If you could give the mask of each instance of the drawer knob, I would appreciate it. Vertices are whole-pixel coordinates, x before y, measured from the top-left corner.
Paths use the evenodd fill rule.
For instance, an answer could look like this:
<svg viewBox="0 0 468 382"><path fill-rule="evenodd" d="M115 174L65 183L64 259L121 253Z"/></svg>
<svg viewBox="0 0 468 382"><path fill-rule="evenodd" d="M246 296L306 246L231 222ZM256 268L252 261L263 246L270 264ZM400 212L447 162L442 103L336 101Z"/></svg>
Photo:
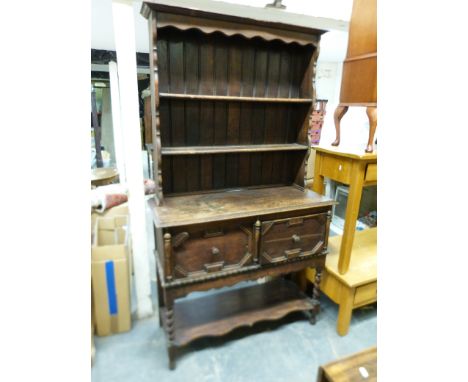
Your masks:
<svg viewBox="0 0 468 382"><path fill-rule="evenodd" d="M293 234L295 235L292 235L292 239L294 243L296 243L300 242L301 239L300 236L297 235L297 234Z"/></svg>
<svg viewBox="0 0 468 382"><path fill-rule="evenodd" d="M220 252L218 248L216 247L212 247L212 251L211 249L213 255L219 255Z"/></svg>

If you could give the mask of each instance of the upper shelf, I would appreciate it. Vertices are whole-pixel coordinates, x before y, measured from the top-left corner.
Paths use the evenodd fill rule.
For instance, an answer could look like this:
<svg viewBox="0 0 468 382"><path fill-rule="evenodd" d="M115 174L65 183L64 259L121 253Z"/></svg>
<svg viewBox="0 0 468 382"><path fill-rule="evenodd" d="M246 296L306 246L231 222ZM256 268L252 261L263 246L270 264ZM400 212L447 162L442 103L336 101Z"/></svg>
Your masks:
<svg viewBox="0 0 468 382"><path fill-rule="evenodd" d="M182 99L195 100L227 101L248 102L255 102L278 103L301 103L308 104L314 100L310 98L282 98L254 97L232 96L210 95L184 94L178 93L159 93L160 98Z"/></svg>
<svg viewBox="0 0 468 382"><path fill-rule="evenodd" d="M295 143L289 144L273 144L251 145L237 145L215 146L167 147L162 147L161 151L162 155L180 155L203 154L237 153L248 152L258 152L281 151L288 151L307 150L308 146Z"/></svg>

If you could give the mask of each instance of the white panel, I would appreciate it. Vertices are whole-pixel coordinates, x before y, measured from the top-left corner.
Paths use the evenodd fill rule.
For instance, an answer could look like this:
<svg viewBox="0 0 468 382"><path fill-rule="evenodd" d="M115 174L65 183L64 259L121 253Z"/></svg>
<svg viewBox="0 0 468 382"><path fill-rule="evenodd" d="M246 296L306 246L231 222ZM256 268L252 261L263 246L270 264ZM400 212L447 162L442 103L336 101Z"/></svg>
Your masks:
<svg viewBox="0 0 468 382"><path fill-rule="evenodd" d="M149 316L153 313L152 307L149 264L149 251L146 230L146 211L143 180L143 165L141 151L141 143L136 64L133 5L131 1L119 0L114 0L112 4L112 10L114 25L116 50L117 54L122 135L124 142L124 155L129 198L130 230L131 235L135 278L135 288L137 299L137 316L141 318Z"/></svg>

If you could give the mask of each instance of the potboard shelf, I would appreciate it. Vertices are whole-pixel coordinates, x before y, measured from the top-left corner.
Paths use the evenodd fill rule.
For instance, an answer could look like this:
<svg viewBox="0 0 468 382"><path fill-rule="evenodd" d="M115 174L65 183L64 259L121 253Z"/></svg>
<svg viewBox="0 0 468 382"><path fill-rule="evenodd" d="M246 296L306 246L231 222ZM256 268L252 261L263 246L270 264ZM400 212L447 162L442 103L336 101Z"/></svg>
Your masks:
<svg viewBox="0 0 468 382"><path fill-rule="evenodd" d="M279 278L268 283L231 289L195 299L176 302L174 308L175 346L183 346L198 338L209 336L218 336L226 334L238 327L250 326L257 322L268 320L275 320L281 318L294 311L313 311L317 306L314 302L301 292L295 284L281 278ZM162 317L166 317L164 307ZM166 319L163 325L167 325Z"/></svg>

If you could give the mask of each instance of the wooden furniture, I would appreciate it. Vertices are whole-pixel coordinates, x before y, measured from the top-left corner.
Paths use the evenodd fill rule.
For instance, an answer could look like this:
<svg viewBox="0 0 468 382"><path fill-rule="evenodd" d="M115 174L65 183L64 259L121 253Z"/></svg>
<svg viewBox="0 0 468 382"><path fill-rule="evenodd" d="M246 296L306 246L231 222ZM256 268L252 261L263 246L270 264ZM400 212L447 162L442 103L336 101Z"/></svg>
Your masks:
<svg viewBox="0 0 468 382"><path fill-rule="evenodd" d="M112 183L118 179L119 173L118 175L118 170L114 168L96 168L91 170L91 185L94 186L98 186L107 185Z"/></svg>
<svg viewBox="0 0 468 382"><path fill-rule="evenodd" d="M154 174L153 175L154 170L152 166L153 160L153 154L154 148L153 144L149 143L148 142L145 146L147 154L148 175L151 179L152 178Z"/></svg>
<svg viewBox="0 0 468 382"><path fill-rule="evenodd" d="M144 119L143 117L144 125L144 141L145 145L151 144L153 143L152 130L152 123L151 98L150 94L146 95L145 93L143 98L144 102ZM146 89L145 92L147 91Z"/></svg>
<svg viewBox="0 0 468 382"><path fill-rule="evenodd" d="M350 106L362 106L367 108L366 110L369 121L369 136L367 146L365 152L373 152L374 137L377 124L377 0L354 0L352 13L349 30L348 48L346 58L343 65L343 70L340 97L340 102L334 113L334 120L336 132L336 138L332 145L337 146L340 144L340 124L342 118Z"/></svg>
<svg viewBox="0 0 468 382"><path fill-rule="evenodd" d="M324 177L349 185L349 192L346 210L344 227L339 259L338 264L338 269L340 274L345 274L349 267L354 237L363 187L377 184L377 152L363 154L355 150L342 151L334 147L314 147L316 153L313 184L311 189L320 194L324 194Z"/></svg>
<svg viewBox="0 0 468 382"><path fill-rule="evenodd" d="M377 381L377 347L373 347L319 367L317 382L373 382Z"/></svg>
<svg viewBox="0 0 468 382"><path fill-rule="evenodd" d="M142 14L149 20L153 122L154 174L157 190L155 198L150 201L155 227L160 322L166 333L170 369L175 367L175 350L200 337L222 335L238 327L264 320L278 319L293 311L304 311L313 323L319 307L318 298L321 271L324 266L333 201L304 188L304 174L309 154L308 131L315 99L314 76L321 31L311 28L217 13L207 10L179 8L160 1L143 3ZM280 276L298 272L308 267L317 269L313 299L304 295L295 283ZM259 279L270 275L274 279L266 283L233 288L189 301L175 301L191 292L231 286L242 281Z"/></svg>
<svg viewBox="0 0 468 382"><path fill-rule="evenodd" d="M377 228L372 228L362 231L357 231L353 246L353 255L348 273L341 275L338 269L339 252L342 236L334 236L330 238L328 247L329 253L326 260L325 269L322 276L320 287L322 292L326 294L330 299L339 305L339 309L337 321L337 331L342 337L348 333L353 310L360 307L373 303L377 301ZM308 269L306 272L306 279L314 283L316 274L314 269Z"/></svg>

